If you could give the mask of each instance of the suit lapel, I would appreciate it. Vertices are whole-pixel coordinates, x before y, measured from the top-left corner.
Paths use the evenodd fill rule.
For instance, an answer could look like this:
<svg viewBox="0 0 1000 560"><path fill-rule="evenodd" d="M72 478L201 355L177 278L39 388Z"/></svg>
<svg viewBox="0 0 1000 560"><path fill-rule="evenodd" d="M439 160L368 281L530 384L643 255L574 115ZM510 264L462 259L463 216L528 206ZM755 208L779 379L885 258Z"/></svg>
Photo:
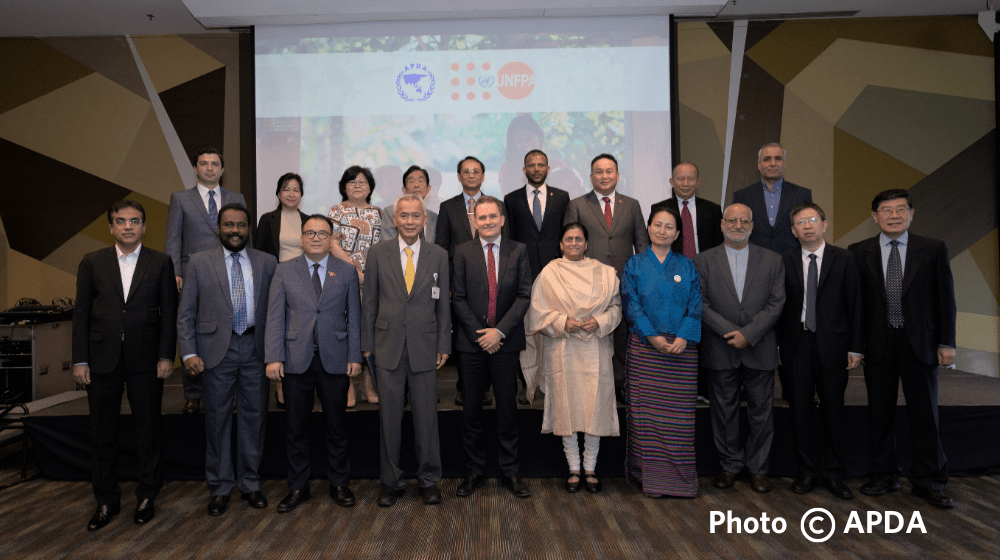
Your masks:
<svg viewBox="0 0 1000 560"><path fill-rule="evenodd" d="M766 204L763 192L764 187L762 181L758 181L754 188L750 191L752 206L752 215L757 217L754 221L754 227L758 227L758 224L768 230L768 234L773 229L768 220Z"/></svg>
<svg viewBox="0 0 1000 560"><path fill-rule="evenodd" d="M397 236L397 242L391 245L391 250L386 250L386 254L390 260L388 264L389 268L393 271L393 276L405 294L406 291L405 276L402 262L400 258L400 252L398 238ZM421 241L422 246L425 241Z"/></svg>
<svg viewBox="0 0 1000 560"><path fill-rule="evenodd" d="M261 300L263 276L263 265L261 260L256 254L251 252L248 250L248 256L251 261L252 273L254 288L255 310L261 309L256 305Z"/></svg>
<svg viewBox="0 0 1000 560"><path fill-rule="evenodd" d="M885 296L885 281L882 268L881 255L881 251L879 241L879 235L869 240L865 247L865 261L870 273L877 280L878 293L884 302Z"/></svg>
<svg viewBox="0 0 1000 560"><path fill-rule="evenodd" d="M199 214L206 223L214 230L217 228L217 224L213 223L207 209L204 201L201 197L200 193L196 184L196 186L189 190L190 196L190 200L195 206ZM218 198L217 203L221 201Z"/></svg>
<svg viewBox="0 0 1000 560"><path fill-rule="evenodd" d="M116 290L123 303L125 302L125 295L123 289L123 282L119 265L117 259L117 249L113 246L105 253L104 264L108 270L108 274L113 278L113 282ZM133 273L133 278L136 276Z"/></svg>
<svg viewBox="0 0 1000 560"><path fill-rule="evenodd" d="M743 298L745 298L750 288L760 260L759 258L759 252L761 249L753 245L748 245L749 249L747 257L747 264L744 282L743 293Z"/></svg>
<svg viewBox="0 0 1000 560"><path fill-rule="evenodd" d="M777 225L779 218L788 214L791 209L790 207L796 185L790 185L787 181L783 183L782 190L779 200L779 204L776 215L775 224Z"/></svg>
<svg viewBox="0 0 1000 560"><path fill-rule="evenodd" d="M226 268L226 250L221 246L213 251L214 257L210 259L211 265L216 274L221 286L224 286L223 291L229 310L233 312L232 295L232 289L230 280ZM255 288L258 286L255 283ZM252 268L256 268L251 265Z"/></svg>
<svg viewBox="0 0 1000 560"><path fill-rule="evenodd" d="M828 243L824 252L823 264L822 264L817 286L817 291L822 287L830 272L836 264L836 261L839 257L835 251L831 250L831 247Z"/></svg>
<svg viewBox="0 0 1000 560"><path fill-rule="evenodd" d="M499 260L497 274L497 286L500 286L507 268L507 264L510 251L510 241L506 239L506 242L502 243L499 248Z"/></svg>
<svg viewBox="0 0 1000 560"><path fill-rule="evenodd" d="M601 202L599 201L597 193L595 191L591 191L587 196L588 205L594 213L602 227L606 232L610 234L610 230L607 226L604 216L604 212L601 206ZM614 224L614 217L612 220L612 227Z"/></svg>
<svg viewBox="0 0 1000 560"><path fill-rule="evenodd" d="M736 291L734 276L733 272L730 266L724 244L716 253L717 265L720 270L724 271L728 279L727 286L729 289L734 300L738 302L740 299Z"/></svg>
<svg viewBox="0 0 1000 560"><path fill-rule="evenodd" d="M623 214L626 208L626 203L623 197L616 192L615 195L615 208L613 211L611 231L609 233L613 234L618 229L620 224L626 220Z"/></svg>
<svg viewBox="0 0 1000 560"><path fill-rule="evenodd" d="M908 288L912 283L917 274L917 270L919 269L923 255L924 245L921 239L911 234L908 237L908 243L906 259L904 266L902 284L902 294L906 293Z"/></svg>
<svg viewBox="0 0 1000 560"><path fill-rule="evenodd" d="M408 299L418 291L418 286L422 285L424 278L428 275L427 271L429 268L428 262L430 249L427 241L421 241L420 245L418 262L416 264L415 277L413 287L408 297ZM405 280L402 286L405 292Z"/></svg>
<svg viewBox="0 0 1000 560"><path fill-rule="evenodd" d="M280 253L280 247L281 249L280 240L281 218L281 209L270 215L269 219L272 241L274 249Z"/></svg>
<svg viewBox="0 0 1000 560"><path fill-rule="evenodd" d="M318 308L319 300L315 294L315 289L313 288L311 275L313 270L313 262L304 255L301 255L293 260L295 272L294 273L299 280L303 290L307 293L313 304ZM329 259L326 264L329 271ZM329 255L328 259L336 258Z"/></svg>

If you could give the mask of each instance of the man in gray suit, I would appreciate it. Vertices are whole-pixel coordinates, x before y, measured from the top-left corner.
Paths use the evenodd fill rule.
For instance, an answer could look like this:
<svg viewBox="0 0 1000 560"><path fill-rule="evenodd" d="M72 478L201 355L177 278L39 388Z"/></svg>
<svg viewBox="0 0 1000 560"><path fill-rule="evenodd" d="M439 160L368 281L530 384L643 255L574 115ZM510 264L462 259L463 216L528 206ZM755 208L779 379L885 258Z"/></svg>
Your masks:
<svg viewBox="0 0 1000 560"><path fill-rule="evenodd" d="M224 170L222 155L215 148L204 148L196 154L193 163L198 182L197 186L171 194L168 212L164 251L173 261L178 291L182 288L184 275L190 256L198 252L218 247L220 243L217 228L219 209L227 204L238 203L246 207L245 196L219 187ZM183 411L186 415L201 411L202 388L200 379L184 372L182 379L186 401Z"/></svg>
<svg viewBox="0 0 1000 560"><path fill-rule="evenodd" d="M566 210L564 224L579 222L587 228L589 239L586 255L614 268L620 280L626 262L632 255L644 251L650 243L646 224L638 200L615 192L619 178L617 161L611 154L600 154L592 160L591 171L592 192L572 200ZM628 326L623 320L614 333L614 351L613 362L616 391L619 400L624 401L625 357L627 348Z"/></svg>
<svg viewBox="0 0 1000 560"><path fill-rule="evenodd" d="M425 200L431 190L428 171L416 165L411 165L403 175L403 185L402 190L403 194L414 194ZM392 203L383 209L382 226L382 234L381 239L385 240L397 237L398 233L392 218L394 214L394 209ZM428 242L434 243L438 214L428 209L427 214L427 221L420 237Z"/></svg>
<svg viewBox="0 0 1000 560"><path fill-rule="evenodd" d="M278 513L289 513L312 496L309 488L310 462L309 419L314 403L314 392L318 393L326 425L329 491L331 497L339 506L348 507L355 505L355 498L348 486L350 471L346 410L349 378L360 374L362 357L360 343L361 316L359 277L354 265L330 255L333 224L328 217L317 214L309 217L302 225L302 246L304 254L278 265L269 294L265 354L267 378L283 381L287 415L288 493L276 507Z"/></svg>
<svg viewBox="0 0 1000 560"><path fill-rule="evenodd" d="M206 438L206 479L211 496L208 506L208 515L217 516L226 511L232 489L238 485L242 497L252 508L261 509L267 506L258 472L263 455L269 388L264 369L264 339L269 290L277 262L274 256L248 248L250 219L248 210L238 203L221 207L218 219L218 235L222 246L193 254L185 271L185 287L181 293L177 324L179 351L187 374L203 377ZM232 404L235 396L237 405L237 457L234 477L232 451Z"/></svg>
<svg viewBox="0 0 1000 560"><path fill-rule="evenodd" d="M702 364L710 371L712 385L711 408L713 434L723 471L715 477L714 486L724 489L732 487L738 474L745 466L751 474L751 488L759 493L768 492L771 486L767 474L773 431L773 410L774 372L779 362L775 326L785 302L785 273L781 258L777 253L748 243L753 224L753 212L744 204L733 204L726 209L721 225L725 240L723 244L696 255L693 261L701 277L703 335L699 353ZM740 383L746 387L750 433L744 449L740 441Z"/></svg>
<svg viewBox="0 0 1000 560"><path fill-rule="evenodd" d="M417 452L419 493L426 505L441 503L441 492L437 485L442 473L437 416L437 370L445 363L451 350L451 311L449 303L449 271L448 254L442 247L419 239L426 222L426 209L422 198L411 193L399 198L394 206L393 220L400 235L369 248L364 285L363 324L361 347L366 357L373 355L380 403L380 456L382 489L378 498L379 507L391 507L405 491L406 486L399 462L405 389L409 389Z"/></svg>

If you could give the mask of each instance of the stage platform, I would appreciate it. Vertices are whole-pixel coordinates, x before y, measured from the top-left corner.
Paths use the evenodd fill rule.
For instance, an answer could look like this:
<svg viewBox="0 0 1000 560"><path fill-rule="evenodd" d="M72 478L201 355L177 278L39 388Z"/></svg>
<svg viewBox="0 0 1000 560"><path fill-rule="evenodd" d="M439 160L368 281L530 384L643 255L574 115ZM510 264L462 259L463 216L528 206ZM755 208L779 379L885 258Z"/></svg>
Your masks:
<svg viewBox="0 0 1000 560"><path fill-rule="evenodd" d="M941 435L951 475L1000 474L1000 379L945 369L939 373L939 408ZM90 480L88 407L83 391L77 398L30 415L24 419L37 465L46 477L59 480ZM184 402L178 370L166 383L163 402L164 474L167 480L204 480L204 415L180 415ZM536 399L532 406L519 406L521 475L525 477L563 477L567 470L560 437L540 433L543 401ZM462 409L454 404L456 371L450 364L439 373L439 423L444 478L465 476L466 459L461 445ZM867 396L861 369L851 373L845 397L847 409L845 430L848 478L867 475ZM378 478L379 469L377 405L366 404L358 390L359 404L349 412L352 478ZM779 398L780 386L776 379L774 430L770 469L771 476L796 476L788 402ZM286 477L285 413L275 406L272 386L262 475L273 480ZM696 413L696 464L700 476L714 475L720 469L711 434L709 405L699 402ZM135 444L128 404L125 400L121 424L119 466L122 478L133 478L136 466ZM624 476L624 438L603 438L597 471L604 476ZM325 478L324 430L317 401L312 423L313 478ZM904 406L897 410L898 457L905 474L910 457L908 416ZM488 476L499 476L496 465L497 442L495 436L496 417L490 406L484 415L487 438ZM404 418L403 466L409 474L416 470L409 413ZM621 431L625 433L625 409L618 407ZM899 405L905 404L900 392Z"/></svg>

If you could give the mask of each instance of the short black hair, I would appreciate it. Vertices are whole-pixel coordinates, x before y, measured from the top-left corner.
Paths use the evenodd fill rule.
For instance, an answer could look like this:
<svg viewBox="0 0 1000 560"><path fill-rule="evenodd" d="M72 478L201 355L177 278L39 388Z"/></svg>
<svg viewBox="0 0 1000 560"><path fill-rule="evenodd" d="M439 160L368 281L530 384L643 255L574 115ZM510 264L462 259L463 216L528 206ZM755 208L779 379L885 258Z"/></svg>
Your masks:
<svg viewBox="0 0 1000 560"><path fill-rule="evenodd" d="M312 214L302 221L301 227L301 231L305 232L305 227L307 222L314 219L318 219L322 220L329 225L332 234L334 228L334 224L332 219L325 215L321 214Z"/></svg>
<svg viewBox="0 0 1000 560"><path fill-rule="evenodd" d="M304 194L304 184L301 176L293 172L289 172L284 174L278 179L275 193L277 197L285 185L289 181L294 179L298 182L300 189L300 193Z"/></svg>
<svg viewBox="0 0 1000 560"><path fill-rule="evenodd" d="M794 206L789 215L794 225L794 219L797 214L807 209L814 209L818 214L822 221L826 221L825 213L820 206L810 201L804 201Z"/></svg>
<svg viewBox="0 0 1000 560"><path fill-rule="evenodd" d="M610 154L606 153L602 153L594 158L591 163L591 172L593 172L593 168L595 163L599 160L604 159L610 159L615 165L615 169L617 173L618 169L618 162L614 156Z"/></svg>
<svg viewBox="0 0 1000 560"><path fill-rule="evenodd" d="M583 224L579 222L571 222L564 225L561 230L560 241L570 229L580 229L583 233L585 240L589 242L589 236L587 228Z"/></svg>
<svg viewBox="0 0 1000 560"><path fill-rule="evenodd" d="M404 173L402 178L402 182L404 187L406 186L406 181L409 175L413 173L418 171L422 172L429 187L430 183L429 175L426 169L424 169L416 165L411 165Z"/></svg>
<svg viewBox="0 0 1000 560"><path fill-rule="evenodd" d="M251 218L249 213L246 207L239 203L230 203L223 206L218 212L217 225L221 226L222 221L222 217L225 212L229 210L235 210L240 211L244 213L246 217L248 225L249 226Z"/></svg>
<svg viewBox="0 0 1000 560"><path fill-rule="evenodd" d="M912 199L907 191L902 189L890 189L879 192L873 199L871 207L873 212L877 212L879 205L883 202L899 199L904 199L910 209L913 209Z"/></svg>
<svg viewBox="0 0 1000 560"><path fill-rule="evenodd" d="M128 199L124 199L117 202L110 207L107 214L109 224L113 224L113 215L125 208L131 208L135 209L141 213L143 224L146 220L146 216L144 208L138 201Z"/></svg>
<svg viewBox="0 0 1000 560"><path fill-rule="evenodd" d="M457 167L457 173L461 175L461 169L463 163L470 160L478 163L481 168L482 173L485 173L485 167L484 163L477 158L473 156L469 155L464 158L458 162Z"/></svg>
<svg viewBox="0 0 1000 560"><path fill-rule="evenodd" d="M346 191L346 184L354 179L359 175L363 174L369 184L370 190L366 198L366 202L370 203L372 195L376 187L376 183L373 175L370 169L366 167L356 166L352 166L346 169L339 182L339 191L342 196L342 201L346 201L348 198Z"/></svg>
<svg viewBox="0 0 1000 560"><path fill-rule="evenodd" d="M524 159L524 164L526 167L528 157L536 154L545 157L546 165L548 165L548 159L547 155L542 150L538 149L533 149L525 154Z"/></svg>
<svg viewBox="0 0 1000 560"><path fill-rule="evenodd" d="M192 160L192 166L196 167L199 159L201 155L209 154L213 154L218 156L220 161L220 166L224 168L224 160L222 155L216 148L212 147L204 147L199 149Z"/></svg>

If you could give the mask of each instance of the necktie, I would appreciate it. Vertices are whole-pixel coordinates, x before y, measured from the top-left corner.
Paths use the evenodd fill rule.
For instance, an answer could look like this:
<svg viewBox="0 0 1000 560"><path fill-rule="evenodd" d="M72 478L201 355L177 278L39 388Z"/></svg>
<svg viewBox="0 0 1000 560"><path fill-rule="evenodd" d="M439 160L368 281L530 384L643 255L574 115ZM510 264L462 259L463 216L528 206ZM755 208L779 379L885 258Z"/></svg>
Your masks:
<svg viewBox="0 0 1000 560"><path fill-rule="evenodd" d="M488 243L487 246L488 287L489 295L487 315L487 326L491 327L495 327L496 323L497 289L496 267L494 261L493 251L494 243Z"/></svg>
<svg viewBox="0 0 1000 560"><path fill-rule="evenodd" d="M901 260L898 249L898 240L891 240L892 247L887 264L886 285L887 316L889 325L896 328L902 327L904 322L901 303L902 283L902 267Z"/></svg>
<svg viewBox="0 0 1000 560"><path fill-rule="evenodd" d="M405 284L406 284L407 294L410 294L412 289L415 277L415 268L412 257L413 253L412 249L407 247L404 250L406 254L407 258L404 274Z"/></svg>
<svg viewBox="0 0 1000 560"><path fill-rule="evenodd" d="M239 253L232 253L231 278L231 286L233 302L233 331L242 335L247 328L247 305L244 281Z"/></svg>
<svg viewBox="0 0 1000 560"><path fill-rule="evenodd" d="M218 207L214 197L216 192L213 190L209 190L208 193L209 197L208 210L209 215L213 224L216 224L218 221Z"/></svg>
<svg viewBox="0 0 1000 560"><path fill-rule="evenodd" d="M475 199L470 198L468 201L468 208L467 212L472 236L475 237L476 229L474 210L475 204Z"/></svg>
<svg viewBox="0 0 1000 560"><path fill-rule="evenodd" d="M317 299L319 299L322 293L322 285L319 274L320 263L314 263L313 266L312 282L313 286Z"/></svg>
<svg viewBox="0 0 1000 560"><path fill-rule="evenodd" d="M539 189L534 189L534 197L532 205L532 213L536 227L540 231L542 227L542 211L540 202L539 197L540 193Z"/></svg>
<svg viewBox="0 0 1000 560"><path fill-rule="evenodd" d="M682 225L683 255L693 259L697 252L696 249L695 235L692 216L688 206L689 201L685 200L683 203L683 209L681 213Z"/></svg>
<svg viewBox="0 0 1000 560"><path fill-rule="evenodd" d="M810 261L807 274L806 308L805 323L806 328L812 332L816 332L816 311L817 297L818 269L815 254L809 254Z"/></svg>
<svg viewBox="0 0 1000 560"><path fill-rule="evenodd" d="M607 226L609 232L611 231L612 221L612 212L610 204L610 197L602 197L605 204L604 211L604 216Z"/></svg>

